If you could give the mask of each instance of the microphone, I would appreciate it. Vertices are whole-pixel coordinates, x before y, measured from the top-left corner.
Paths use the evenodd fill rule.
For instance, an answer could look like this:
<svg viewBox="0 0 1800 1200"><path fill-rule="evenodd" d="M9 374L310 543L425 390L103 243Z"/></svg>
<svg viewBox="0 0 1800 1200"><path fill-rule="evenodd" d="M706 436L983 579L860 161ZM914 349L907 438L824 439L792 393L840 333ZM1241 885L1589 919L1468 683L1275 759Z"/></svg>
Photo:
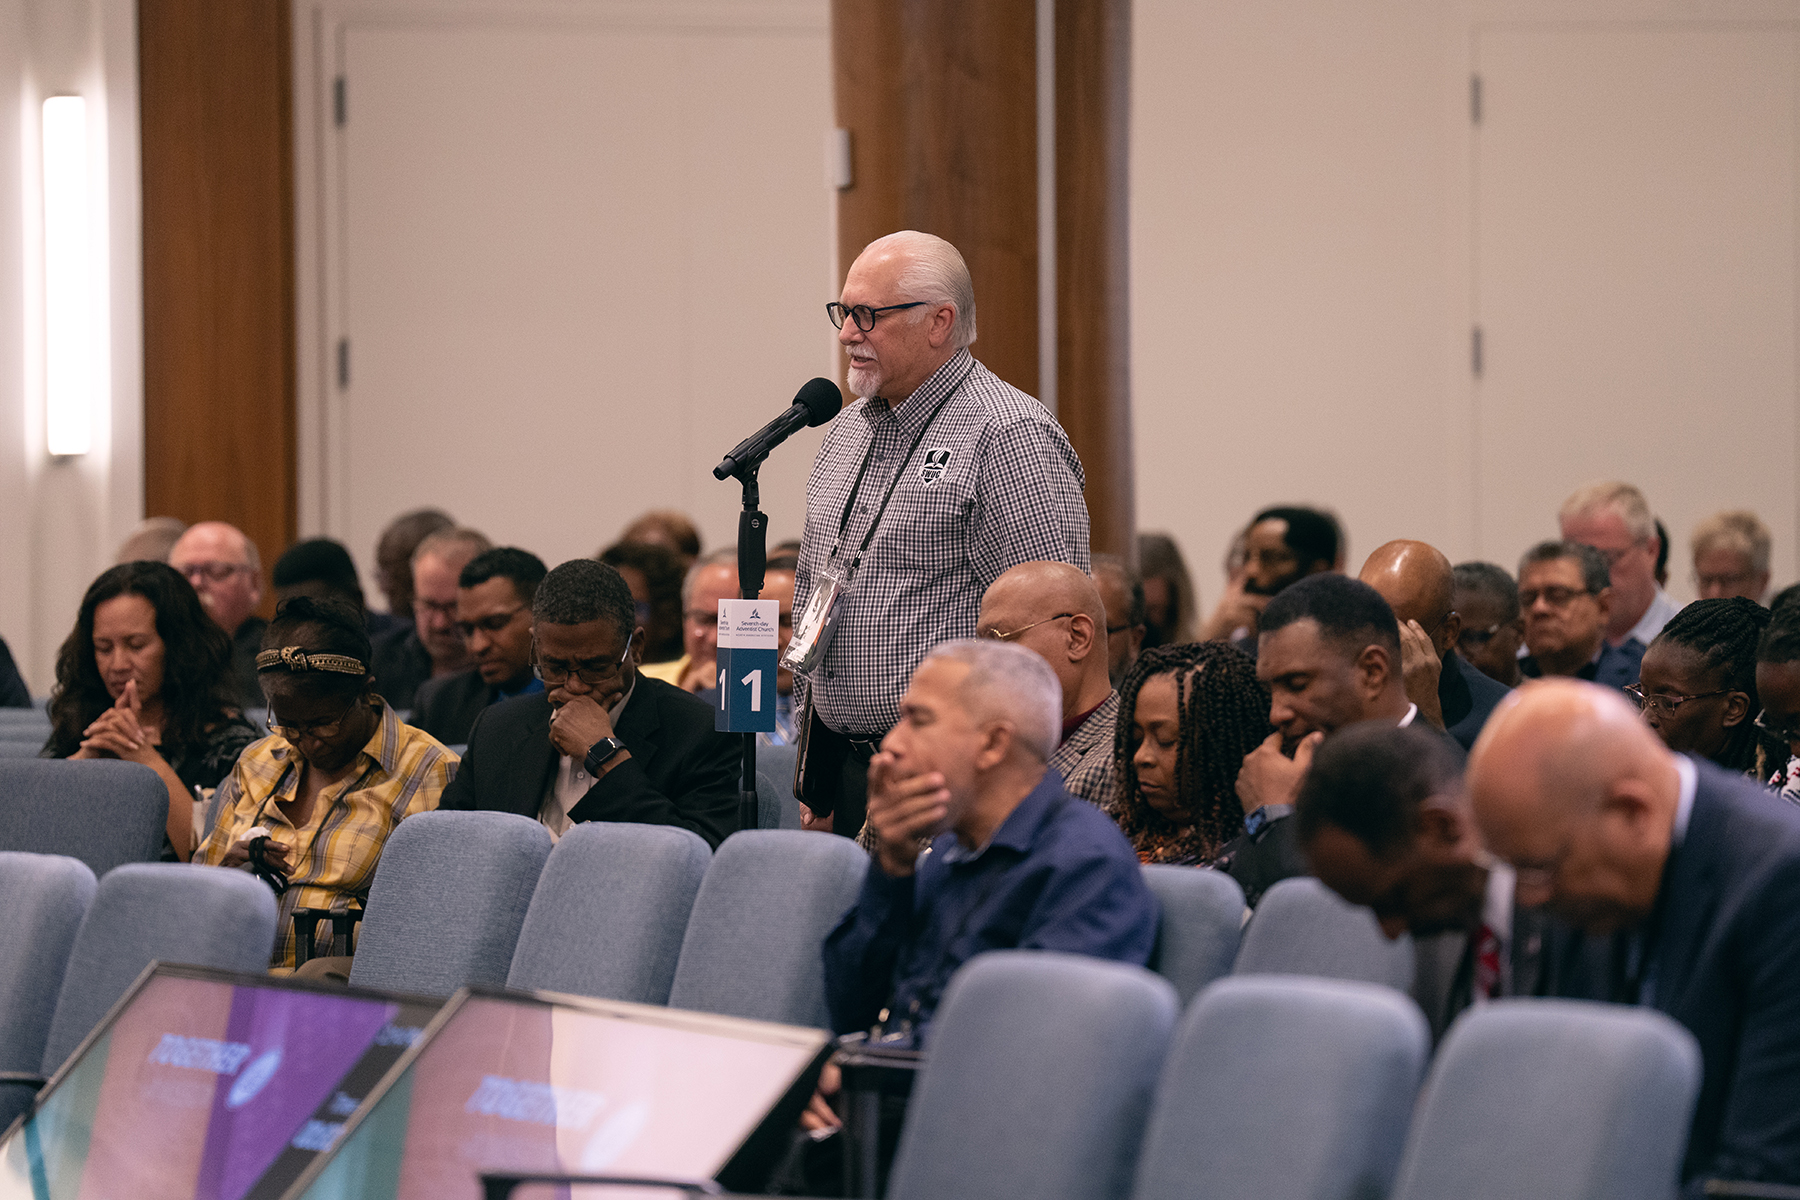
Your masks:
<svg viewBox="0 0 1800 1200"><path fill-rule="evenodd" d="M840 390L833 381L821 377L812 379L802 386L790 408L734 448L712 472L721 481L743 469L757 465L775 448L800 428L821 426L831 420L840 410L843 402Z"/></svg>

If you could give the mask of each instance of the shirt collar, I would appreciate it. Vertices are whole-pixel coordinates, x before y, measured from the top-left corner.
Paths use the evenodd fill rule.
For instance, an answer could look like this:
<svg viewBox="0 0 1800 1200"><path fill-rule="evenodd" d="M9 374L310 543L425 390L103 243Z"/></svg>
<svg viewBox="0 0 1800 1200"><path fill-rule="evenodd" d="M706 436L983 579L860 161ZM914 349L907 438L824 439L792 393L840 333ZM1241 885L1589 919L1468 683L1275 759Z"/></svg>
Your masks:
<svg viewBox="0 0 1800 1200"><path fill-rule="evenodd" d="M942 836L949 843L941 851L945 863L953 865L978 859L994 846L1002 846L1022 854L1028 853L1041 825L1048 815L1057 793L1062 789L1062 779L1046 766L1044 775L1036 786L1015 807L984 846L964 848L952 832Z"/></svg>
<svg viewBox="0 0 1800 1200"><path fill-rule="evenodd" d="M1672 833L1671 846L1677 849L1683 844L1691 821L1697 790L1697 770L1693 761L1684 755L1675 755L1675 763L1679 778L1678 801Z"/></svg>
<svg viewBox="0 0 1800 1200"><path fill-rule="evenodd" d="M1508 864L1501 862L1490 867L1483 905L1482 921L1504 946L1510 941L1516 885L1516 870Z"/></svg>
<svg viewBox="0 0 1800 1200"><path fill-rule="evenodd" d="M1407 713L1402 717L1398 723L1398 727L1403 728L1410 727L1418 716L1419 710L1416 703L1409 703L1409 707Z"/></svg>
<svg viewBox="0 0 1800 1200"><path fill-rule="evenodd" d="M924 425L937 401L945 397L972 367L973 359L969 349L961 349L921 384L908 399L896 407L887 401L872 401L866 405L871 423L877 423L884 419L892 419L904 432L916 432Z"/></svg>
<svg viewBox="0 0 1800 1200"><path fill-rule="evenodd" d="M1680 609L1664 589L1658 587L1644 614L1620 642L1615 644L1622 645L1628 641L1635 640L1641 645L1647 647L1660 631Z"/></svg>
<svg viewBox="0 0 1800 1200"><path fill-rule="evenodd" d="M1109 691L1109 695L1099 703L1087 710L1065 720L1062 726L1061 741L1066 741L1074 733L1092 716L1107 704L1117 693Z"/></svg>

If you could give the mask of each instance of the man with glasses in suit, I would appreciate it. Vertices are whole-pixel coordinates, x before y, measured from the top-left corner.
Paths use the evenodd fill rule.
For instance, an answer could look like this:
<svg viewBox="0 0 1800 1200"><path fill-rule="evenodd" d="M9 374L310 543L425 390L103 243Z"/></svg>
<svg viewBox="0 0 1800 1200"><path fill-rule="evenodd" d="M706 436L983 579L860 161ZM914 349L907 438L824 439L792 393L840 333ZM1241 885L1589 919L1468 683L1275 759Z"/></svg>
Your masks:
<svg viewBox="0 0 1800 1200"><path fill-rule="evenodd" d="M484 709L475 723L461 769L440 803L442 809L508 811L539 820L558 838L575 823L602 821L673 825L693 830L714 847L737 828L739 740L714 731L714 709L699 698L638 672L635 651L643 636L629 589L614 567L580 558L551 570L539 586L530 611L534 671L546 691L505 700Z"/></svg>

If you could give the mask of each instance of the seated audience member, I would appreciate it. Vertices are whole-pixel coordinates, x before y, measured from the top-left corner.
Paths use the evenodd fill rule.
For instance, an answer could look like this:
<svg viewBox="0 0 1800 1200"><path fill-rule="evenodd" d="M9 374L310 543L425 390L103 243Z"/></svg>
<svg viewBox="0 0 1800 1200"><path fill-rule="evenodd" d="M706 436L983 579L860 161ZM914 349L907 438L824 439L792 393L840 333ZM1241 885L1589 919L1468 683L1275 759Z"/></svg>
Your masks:
<svg viewBox="0 0 1800 1200"><path fill-rule="evenodd" d="M667 682L693 694L716 689L716 665L719 600L741 598L735 548L723 548L694 561L687 571L681 590L683 621L684 654L678 659L641 668L647 676Z"/></svg>
<svg viewBox="0 0 1800 1200"><path fill-rule="evenodd" d="M632 650L641 633L629 591L617 570L589 559L577 559L551 570L539 586L532 607L532 637L536 672L548 691L499 702L477 717L461 766L441 805L444 809L509 811L540 820L557 837L575 823L603 821L675 825L695 831L715 847L736 828L741 745L735 737L714 732L714 709L695 697L637 670Z"/></svg>
<svg viewBox="0 0 1800 1200"><path fill-rule="evenodd" d="M462 568L458 580L456 621L475 665L468 670L420 684L409 722L448 745L466 745L477 716L489 705L521 695L544 692L544 686L533 673L531 651L531 605L547 568L537 556L516 548L504 547L483 551Z"/></svg>
<svg viewBox="0 0 1800 1200"><path fill-rule="evenodd" d="M1169 535L1161 533L1145 533L1138 536L1139 568L1145 594L1145 647L1194 641L1197 602L1195 589L1179 547Z"/></svg>
<svg viewBox="0 0 1800 1200"><path fill-rule="evenodd" d="M218 821L196 858L210 865L258 870L287 880L278 900L280 918L271 963L278 968L295 966L294 911L304 909L342 913L367 897L385 841L404 817L436 808L457 764L457 757L429 735L403 723L377 693L367 666L370 644L359 612L343 602L299 597L282 604L265 633L265 649L257 656L273 733L245 750L224 785ZM318 955L343 954L321 925Z"/></svg>
<svg viewBox="0 0 1800 1200"><path fill-rule="evenodd" d="M1755 678L1757 697L1762 709L1754 721L1763 738L1764 762L1760 773L1769 787L1791 802L1800 805L1800 606L1782 604L1780 596L1757 646Z"/></svg>
<svg viewBox="0 0 1800 1200"><path fill-rule="evenodd" d="M671 551L685 560L684 567L700 556L702 548L700 535L691 518L676 510L652 510L636 518L621 534L618 540L622 543L637 543L660 546Z"/></svg>
<svg viewBox="0 0 1800 1200"><path fill-rule="evenodd" d="M1432 726L1446 730L1465 750L1471 746L1495 705L1506 695L1508 689L1470 665L1455 651L1463 622L1453 603L1454 576L1448 559L1429 544L1415 541L1395 541L1378 548L1365 563L1359 577L1387 600L1400 624L1404 678L1409 696Z"/></svg>
<svg viewBox="0 0 1800 1200"><path fill-rule="evenodd" d="M1338 524L1329 514L1310 508L1277 505L1255 514L1245 533L1245 567L1201 629L1200 640L1233 640L1254 657L1259 615L1270 599L1288 586L1309 575L1335 570L1343 547Z"/></svg>
<svg viewBox="0 0 1800 1200"><path fill-rule="evenodd" d="M193 821L196 790L217 788L257 732L240 714L231 665L231 643L202 607L194 590L173 567L141 560L116 566L101 574L85 592L74 628L58 652L56 681L49 707L53 730L43 753L49 758L116 758L149 766L165 783L169 804L163 860L188 861L196 844Z"/></svg>
<svg viewBox="0 0 1800 1200"><path fill-rule="evenodd" d="M413 621L410 625L399 627L373 641L373 670L381 696L396 708L406 712L413 707L418 687L427 680L451 675L470 666L468 649L456 622L457 581L464 566L477 555L492 548L487 538L473 529L453 528L427 535L418 545L412 560Z"/></svg>
<svg viewBox="0 0 1800 1200"><path fill-rule="evenodd" d="M115 564L137 561L150 561L167 562L173 547L188 527L185 522L171 516L145 517L120 545L115 556Z"/></svg>
<svg viewBox="0 0 1800 1200"><path fill-rule="evenodd" d="M1586 543L1545 541L1525 552L1519 567L1519 600L1525 620L1525 645L1529 653L1519 661L1521 673L1527 677L1568 676L1620 688L1636 683L1643 649L1634 640L1615 647L1604 638L1612 602L1605 555Z"/></svg>
<svg viewBox="0 0 1800 1200"><path fill-rule="evenodd" d="M1703 599L1746 598L1760 603L1767 594L1771 576L1769 565L1772 541L1770 532L1754 512L1742 510L1718 512L1694 528L1691 540L1694 575L1699 597Z"/></svg>
<svg viewBox="0 0 1800 1200"><path fill-rule="evenodd" d="M669 662L679 658L684 651L681 591L685 570L680 556L663 546L645 543L619 542L603 550L594 557L618 570L630 589L637 609L638 622L646 629L645 645L639 661L644 664Z"/></svg>
<svg viewBox="0 0 1800 1200"><path fill-rule="evenodd" d="M1484 674L1510 689L1521 681L1518 655L1524 639L1524 620L1520 609L1517 584L1511 575L1496 564L1471 561L1453 567L1453 606L1461 617L1457 648L1464 659Z"/></svg>
<svg viewBox="0 0 1800 1200"><path fill-rule="evenodd" d="M254 664L266 622L254 614L262 598L262 569L257 546L237 528L223 522L204 521L187 528L171 549L167 560L192 586L209 616L225 631L232 644L232 663L240 707L260 707L263 699Z"/></svg>
<svg viewBox="0 0 1800 1200"><path fill-rule="evenodd" d="M1296 800L1295 833L1314 874L1348 901L1371 909L1388 938L1412 934L1417 959L1413 992L1438 1040L1463 1009L1501 997L1555 994L1550 978L1556 955L1546 952L1550 923L1541 911L1517 905L1513 869L1492 859L1483 848L1463 786L1461 757L1442 739L1422 730L1371 722L1342 728L1324 740L1315 753Z"/></svg>
<svg viewBox="0 0 1800 1200"><path fill-rule="evenodd" d="M271 567L271 579L277 603L302 595L317 599L333 599L350 605L364 614L365 626L372 639L410 625L391 614L369 610L356 568L347 548L332 539L318 538L297 542L281 555Z"/></svg>
<svg viewBox="0 0 1800 1200"><path fill-rule="evenodd" d="M30 692L17 667L10 650L4 639L0 637L0 708L24 708L33 707Z"/></svg>
<svg viewBox="0 0 1800 1200"><path fill-rule="evenodd" d="M1518 903L1543 906L1589 935L1617 935L1623 947L1594 998L1658 1009L1685 1025L1699 1041L1704 1070L1681 1174L1689 1196L1701 1195L1708 1179L1800 1185L1800 953L1800 812L1769 800L1754 783L1667 749L1616 692L1575 681L1558 680L1524 688L1497 711L1470 758L1467 780L1474 816L1487 847L1516 868Z"/></svg>
<svg viewBox="0 0 1800 1200"><path fill-rule="evenodd" d="M1755 776L1758 772L1758 737L1754 719L1761 710L1756 689L1757 647L1771 614L1754 601L1737 597L1729 599L1699 600L1682 609L1653 640L1641 664L1640 683L1626 689L1640 705L1645 719L1670 750L1705 758L1727 770Z"/></svg>
<svg viewBox="0 0 1800 1200"><path fill-rule="evenodd" d="M1362 721L1382 721L1390 725L1411 726L1419 708L1408 699L1400 670L1401 654L1398 624L1388 603L1369 585L1334 573L1321 573L1292 584L1270 601L1262 616L1256 676L1271 689L1269 722L1276 730L1245 758L1235 786L1246 815L1246 833L1223 849L1218 865L1236 877L1253 906L1272 883L1307 872L1290 821L1294 800L1317 743L1333 730Z"/></svg>
<svg viewBox="0 0 1800 1200"><path fill-rule="evenodd" d="M1124 559L1111 554L1095 554L1091 556L1092 578L1105 607L1109 679L1114 689L1119 686L1144 648L1146 633L1146 603L1142 580Z"/></svg>
<svg viewBox="0 0 1800 1200"><path fill-rule="evenodd" d="M1104 813L1070 795L1047 763L1061 724L1061 691L1044 659L1020 647L973 639L947 642L927 653L900 702L900 719L871 762L867 818L878 834L878 850L857 901L824 942L826 991L834 1029L840 1033L868 1030L885 1016L885 1033L917 1044L925 1040L944 988L957 968L981 951L1012 948L1045 949L1145 964L1155 942L1160 912L1127 842ZM928 851L918 851L921 838L932 838Z"/></svg>
<svg viewBox="0 0 1800 1200"><path fill-rule="evenodd" d="M405 513L391 521L378 540L376 550L376 581L387 601L390 616L408 624L413 620L414 608L413 580L411 562L417 547L429 535L454 528L457 523L446 513L436 508L424 508Z"/></svg>
<svg viewBox="0 0 1800 1200"><path fill-rule="evenodd" d="M1269 697L1249 656L1225 642L1205 642L1153 648L1141 657L1121 689L1114 738L1107 748L1116 761L1115 801L1107 807L1143 862L1207 866L1244 830L1244 811L1234 788L1244 760L1269 734Z"/></svg>
<svg viewBox="0 0 1800 1200"><path fill-rule="evenodd" d="M1612 595L1604 634L1608 645L1628 651L1635 661L1679 607L1658 584L1655 571L1663 540L1658 536L1656 522L1641 491L1628 483L1606 481L1581 488L1565 501L1559 515L1562 540L1591 546L1603 555L1609 574Z"/></svg>
<svg viewBox="0 0 1800 1200"><path fill-rule="evenodd" d="M1111 812L1114 806L1117 780L1113 751L1119 708L1118 694L1112 688L1105 651L1105 610L1093 581L1077 567L1057 562L1035 561L1017 565L1002 573L984 592L977 617L976 636L1026 647L1046 661L1059 682L1061 715L1056 747L1048 762L1070 793Z"/></svg>

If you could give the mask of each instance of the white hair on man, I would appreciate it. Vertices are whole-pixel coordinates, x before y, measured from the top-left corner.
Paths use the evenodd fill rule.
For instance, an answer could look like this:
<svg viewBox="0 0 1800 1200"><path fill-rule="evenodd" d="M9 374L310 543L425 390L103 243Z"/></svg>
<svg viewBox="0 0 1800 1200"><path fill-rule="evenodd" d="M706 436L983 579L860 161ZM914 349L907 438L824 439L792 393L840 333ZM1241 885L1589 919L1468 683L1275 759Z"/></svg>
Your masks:
<svg viewBox="0 0 1800 1200"><path fill-rule="evenodd" d="M953 244L937 236L913 230L903 230L875 239L863 253L893 250L905 253L909 260L897 277L897 286L902 295L934 305L950 305L956 310L950 340L954 349L964 349L976 340L976 307L971 275L963 257Z"/></svg>
<svg viewBox="0 0 1800 1200"><path fill-rule="evenodd" d="M1610 510L1619 516L1630 536L1637 542L1644 542L1656 534L1654 518L1644 495L1636 486L1622 481L1606 481L1586 485L1569 496L1560 509L1559 520L1566 521L1601 510Z"/></svg>
<svg viewBox="0 0 1800 1200"><path fill-rule="evenodd" d="M681 587L681 600L684 613L692 597L694 588L699 575L706 570L716 566L729 566L735 571L737 567L738 558L736 546L716 548L695 559L684 575Z"/></svg>
<svg viewBox="0 0 1800 1200"><path fill-rule="evenodd" d="M991 639L959 639L939 644L928 653L924 661L940 660L964 664L970 668L958 690L958 698L974 721L982 723L999 720L1011 724L1017 741L1041 761L1046 761L1059 743L1062 724L1062 691L1054 672L1042 657L1027 648Z"/></svg>
<svg viewBox="0 0 1800 1200"><path fill-rule="evenodd" d="M1745 510L1730 510L1717 513L1707 518L1696 527L1692 536L1692 548L1695 559L1714 549L1724 550L1743 556L1753 571L1758 573L1769 570L1772 541L1770 532L1755 513Z"/></svg>

